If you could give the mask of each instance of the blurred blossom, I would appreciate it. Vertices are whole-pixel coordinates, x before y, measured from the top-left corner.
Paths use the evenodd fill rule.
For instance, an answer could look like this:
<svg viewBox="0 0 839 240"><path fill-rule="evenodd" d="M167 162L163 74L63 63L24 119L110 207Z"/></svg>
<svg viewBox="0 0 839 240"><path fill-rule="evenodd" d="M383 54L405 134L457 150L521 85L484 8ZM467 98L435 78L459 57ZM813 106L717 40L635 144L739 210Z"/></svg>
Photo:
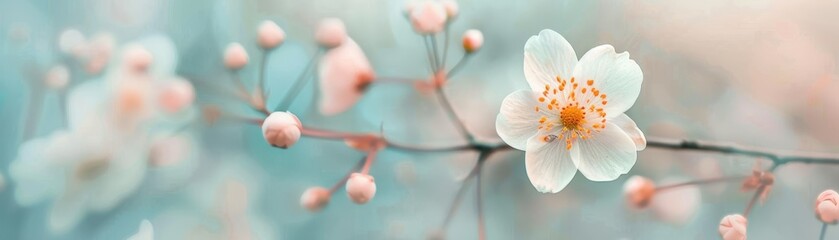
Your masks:
<svg viewBox="0 0 839 240"><path fill-rule="evenodd" d="M268 20L264 20L259 26L257 30L257 36L258 44L264 49L272 49L276 47L282 43L285 39L285 33L275 22Z"/></svg>
<svg viewBox="0 0 839 240"><path fill-rule="evenodd" d="M148 100L151 93L159 90L155 87L168 80L170 76L141 76L121 74L122 66L116 66L101 79L87 81L70 89L68 103L69 128L55 132L46 137L28 141L21 146L16 160L10 166L11 176L18 186L15 192L15 198L20 205L29 206L46 201L52 201L49 219L50 229L55 232L65 232L77 225L90 212L101 212L110 210L119 204L138 189L143 181L152 152L151 134L171 134L175 129L171 126L181 126L190 122L189 118L172 121L161 115L157 105Z"/></svg>
<svg viewBox="0 0 839 240"><path fill-rule="evenodd" d="M305 190L301 196L300 201L301 206L310 211L315 212L319 211L326 206L329 202L331 197L331 193L328 189L321 187L312 187Z"/></svg>
<svg viewBox="0 0 839 240"><path fill-rule="evenodd" d="M318 72L320 79L320 85L321 96L319 106L320 112L325 115L335 115L345 111L352 107L361 97L371 83L375 78L375 74L367 58L362 50L351 38L347 38L343 44L326 52L320 62Z"/></svg>
<svg viewBox="0 0 839 240"><path fill-rule="evenodd" d="M664 191L656 192L651 202L650 206L656 217L662 221L676 225L682 225L686 224L693 219L700 207L702 198L700 188L696 185L686 185ZM662 186L683 182L686 180L670 179L663 179L659 185Z"/></svg>
<svg viewBox="0 0 839 240"><path fill-rule="evenodd" d="M543 30L536 36L531 37L525 45L525 77L532 90L520 90L510 94L504 100L496 121L496 127L501 138L513 147L526 152L526 169L532 184L538 191L555 193L565 188L579 169L588 179L595 181L610 181L629 171L635 163L637 156L636 151L644 148L643 135L632 120L623 113L633 105L640 92L643 75L638 65L625 53L617 54L611 45L603 45L593 48L578 61L571 45L559 34L551 30Z"/></svg>
<svg viewBox="0 0 839 240"><path fill-rule="evenodd" d="M154 232L152 224L147 220L143 220L140 224L139 228L137 233L126 239L128 240L154 240Z"/></svg>
<svg viewBox="0 0 839 240"><path fill-rule="evenodd" d="M68 68L64 65L56 65L48 70L44 78L44 85L51 89L57 90L65 88L68 84L70 80L70 74Z"/></svg>
<svg viewBox="0 0 839 240"><path fill-rule="evenodd" d="M444 29L447 19L447 11L444 5L437 1L429 0L418 2L410 7L409 17L415 31L421 34L431 34L440 32Z"/></svg>
<svg viewBox="0 0 839 240"><path fill-rule="evenodd" d="M248 55L245 49L241 44L237 43L230 43L227 47L224 53L224 63L226 67L232 70L238 70L244 67L248 62Z"/></svg>
<svg viewBox="0 0 839 240"><path fill-rule="evenodd" d="M463 35L463 46L467 53L471 53L477 51L482 47L484 39L482 34L479 30L471 29L466 31Z"/></svg>
<svg viewBox="0 0 839 240"><path fill-rule="evenodd" d="M655 195L656 191L656 187L654 182L647 178L640 176L633 176L628 179L624 185L624 194L628 204L635 208L643 208L647 206Z"/></svg>
<svg viewBox="0 0 839 240"><path fill-rule="evenodd" d="M345 42L348 38L347 30L344 24L340 19L334 18L328 18L320 21L320 22L315 33L315 38L318 43L322 46L326 48L334 48L339 46Z"/></svg>

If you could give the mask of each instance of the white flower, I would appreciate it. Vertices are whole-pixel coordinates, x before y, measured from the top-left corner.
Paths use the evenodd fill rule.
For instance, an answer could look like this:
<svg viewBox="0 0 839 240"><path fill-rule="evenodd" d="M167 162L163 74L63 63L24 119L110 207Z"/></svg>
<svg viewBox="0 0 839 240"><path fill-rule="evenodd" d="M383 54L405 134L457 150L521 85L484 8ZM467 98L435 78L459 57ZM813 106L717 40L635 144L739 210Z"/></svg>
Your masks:
<svg viewBox="0 0 839 240"><path fill-rule="evenodd" d="M526 169L530 181L538 191L555 193L563 189L571 180L578 169L589 179L595 181L610 181L629 171L636 161L637 151L644 148L646 142L641 132L624 112L633 105L639 94L643 77L640 67L625 53L616 54L612 45L603 45L593 48L578 61L571 45L559 34L551 30L542 30L538 36L531 37L526 43L524 53L524 73L531 90L520 90L510 94L503 101L496 123L497 132L505 142L516 149L525 150Z"/></svg>

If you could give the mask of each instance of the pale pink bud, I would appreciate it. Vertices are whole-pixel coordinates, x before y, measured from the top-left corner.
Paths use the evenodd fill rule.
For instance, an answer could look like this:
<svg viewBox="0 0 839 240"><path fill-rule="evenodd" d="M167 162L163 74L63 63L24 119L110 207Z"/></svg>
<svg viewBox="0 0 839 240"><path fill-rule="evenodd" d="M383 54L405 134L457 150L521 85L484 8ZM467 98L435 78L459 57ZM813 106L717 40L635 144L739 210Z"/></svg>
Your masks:
<svg viewBox="0 0 839 240"><path fill-rule="evenodd" d="M169 113L173 113L178 112L190 106L195 99L195 92L193 86L189 81L182 79L174 79L167 82L163 87L162 91L159 96L159 103L163 110Z"/></svg>
<svg viewBox="0 0 839 240"><path fill-rule="evenodd" d="M373 177L369 175L360 173L352 173L346 183L346 189L348 197L354 202L358 204L364 204L371 200L375 195L376 191L376 187L375 182Z"/></svg>
<svg viewBox="0 0 839 240"><path fill-rule="evenodd" d="M264 139L272 146L282 148L288 148L297 142L301 138L302 125L298 118L293 114L289 112L274 112L269 115L262 124L262 130Z"/></svg>
<svg viewBox="0 0 839 240"><path fill-rule="evenodd" d="M100 73L107 65L111 57L114 47L116 44L116 40L111 34L105 33L99 33L92 38L88 44L87 49L87 56L89 59L86 66L86 70L90 73Z"/></svg>
<svg viewBox="0 0 839 240"><path fill-rule="evenodd" d="M345 111L354 105L363 95L363 93L375 78L372 67L361 49L351 38L347 38L345 43L340 46L330 50L323 56L319 65L319 69L321 97L319 107L321 112L325 115L334 115Z"/></svg>
<svg viewBox="0 0 839 240"><path fill-rule="evenodd" d="M69 82L70 75L68 68L64 65L58 65L53 67L48 70L45 76L44 83L48 88L57 90L58 89L62 89L66 87Z"/></svg>
<svg viewBox="0 0 839 240"><path fill-rule="evenodd" d="M264 49L272 49L279 45L285 40L285 32L275 22L268 20L264 20L260 25L257 32L258 38L258 44Z"/></svg>
<svg viewBox="0 0 839 240"><path fill-rule="evenodd" d="M817 218L821 221L825 223L835 224L839 219L839 193L833 190L826 190L817 197L815 210Z"/></svg>
<svg viewBox="0 0 839 240"><path fill-rule="evenodd" d="M232 70L238 70L244 67L248 62L248 55L245 49L241 44L237 43L232 43L227 46L224 57L225 66Z"/></svg>
<svg viewBox="0 0 839 240"><path fill-rule="evenodd" d="M747 231L747 219L739 214L733 214L724 217L721 221L719 227L719 232L723 240L745 240Z"/></svg>
<svg viewBox="0 0 839 240"><path fill-rule="evenodd" d="M479 30L471 29L466 31L463 35L463 46L466 52L469 53L475 52L481 48L484 40L483 34Z"/></svg>
<svg viewBox="0 0 839 240"><path fill-rule="evenodd" d="M328 48L333 48L341 45L348 37L346 29L344 23L340 19L334 18L329 18L321 20L317 29L315 37L317 42L322 46Z"/></svg>
<svg viewBox="0 0 839 240"><path fill-rule="evenodd" d="M412 7L410 14L410 19L415 31L422 34L431 34L439 32L444 29L447 19L447 13L445 8L441 3L434 1L427 1L419 3Z"/></svg>
<svg viewBox="0 0 839 240"><path fill-rule="evenodd" d="M58 41L59 50L64 53L67 54L78 56L81 52L84 47L86 41L85 37L81 32L76 29L71 28L63 31L60 35Z"/></svg>
<svg viewBox="0 0 839 240"><path fill-rule="evenodd" d="M127 48L124 53L123 58L123 63L126 69L132 73L143 73L147 71L151 65L153 61L153 57L151 53L145 47L138 45L134 45Z"/></svg>
<svg viewBox="0 0 839 240"><path fill-rule="evenodd" d="M649 205L652 199L655 194L656 188L654 182L647 178L640 176L633 176L628 179L624 185L624 194L629 205L636 208L643 208Z"/></svg>
<svg viewBox="0 0 839 240"><path fill-rule="evenodd" d="M305 208L310 211L315 212L319 211L329 203L331 197L331 193L328 189L321 187L311 187L306 190L302 195L300 201L301 206Z"/></svg>
<svg viewBox="0 0 839 240"><path fill-rule="evenodd" d="M452 0L443 0L441 2L446 12L447 16L450 22L453 18L455 18L459 13L459 7L456 1Z"/></svg>

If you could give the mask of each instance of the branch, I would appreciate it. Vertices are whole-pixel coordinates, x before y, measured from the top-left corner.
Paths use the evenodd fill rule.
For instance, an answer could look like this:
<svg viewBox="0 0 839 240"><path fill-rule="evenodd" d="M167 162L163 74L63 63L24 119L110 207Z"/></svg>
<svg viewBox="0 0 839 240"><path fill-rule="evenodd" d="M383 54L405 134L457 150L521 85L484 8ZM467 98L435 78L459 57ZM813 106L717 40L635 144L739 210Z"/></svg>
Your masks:
<svg viewBox="0 0 839 240"><path fill-rule="evenodd" d="M705 141L672 139L653 137L647 138L647 146L650 147L677 150L689 150L713 152L736 155L750 156L764 158L773 161L774 164L773 169L781 165L792 162L826 164L839 164L839 156L822 153L816 153L796 151L783 151L771 149L736 145L736 144Z"/></svg>

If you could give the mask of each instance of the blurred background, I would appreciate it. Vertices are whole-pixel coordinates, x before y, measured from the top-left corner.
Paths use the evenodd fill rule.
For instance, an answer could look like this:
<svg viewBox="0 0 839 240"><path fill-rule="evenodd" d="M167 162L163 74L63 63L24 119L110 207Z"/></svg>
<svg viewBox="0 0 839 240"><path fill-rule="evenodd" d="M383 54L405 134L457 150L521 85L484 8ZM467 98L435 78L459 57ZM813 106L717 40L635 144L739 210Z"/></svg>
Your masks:
<svg viewBox="0 0 839 240"><path fill-rule="evenodd" d="M339 191L323 211L312 214L299 206L300 195L308 186L332 186L364 155L339 142L305 138L287 151L265 144L258 124L223 120L209 125L201 116L201 107L212 105L232 113L259 118L245 103L219 93L235 88L223 63L224 48L231 42L242 42L252 60L240 73L247 86L255 85L262 53L256 42L256 28L264 20L273 20L288 33L285 43L267 56L266 80L271 93L266 106L276 106L317 48L313 35L319 20L332 16L344 20L350 36L362 47L378 75L426 80L429 69L422 38L414 33L404 14L405 0L177 0L0 0L0 211L0 239L122 239L135 234L142 219L151 221L157 239L425 239L440 226L462 178L475 162L476 153L423 154L383 151L371 170L378 185L377 197L365 205L355 205ZM523 1L459 0L460 14L452 24L450 64L461 58L460 35L469 28L484 32L485 45L445 87L453 106L480 141L500 142L493 126L502 99L514 90L527 88L522 69L524 42L543 29L553 29L567 38L579 55L599 44L611 44L619 51L628 51L646 75L640 97L628 114L648 136L712 140L779 149L837 152L839 107L836 61L839 56L839 0L666 1L662 0L596 1L546 0ZM593 182L580 175L558 194L538 194L526 178L522 152L512 151L494 155L487 162L482 190L488 239L717 239L719 219L728 214L741 212L751 196L734 183L685 188L658 196L650 209L630 210L624 203L621 186L630 175L644 175L659 183L748 174L758 159L694 152L678 152L650 148L641 152L632 172L612 182ZM317 89L308 83L290 109L308 126L354 132L377 132L382 124L393 141L438 146L464 143L434 97L401 85L374 85L350 111L328 118L317 112ZM116 132L106 124L74 124L81 119L105 118L99 110L82 109L90 102L122 103L104 93L136 88L112 86L109 79L118 77L120 56L134 44L144 45L155 56L152 70L162 86L171 78L185 79L194 86L197 100L176 115L166 115L152 128L142 128L117 141L107 137ZM749 239L817 239L821 225L813 213L814 198L824 189L839 188L839 167L790 164L777 169L775 187L764 205L757 206L749 217ZM124 159L141 159L144 164L127 164L94 184L71 184L64 175L83 178L100 170L94 162L85 172L66 173L60 160L78 155L45 156L59 146L75 153L86 149L111 148ZM114 46L98 73L89 73L95 66L75 64L62 51L59 36L68 29L77 29L86 40ZM448 239L477 239L474 186L467 193L447 232ZM69 82L64 90L40 87L54 67L63 64L69 69ZM83 189L82 197L55 194L66 189ZM829 227L826 237L839 236L839 229Z"/></svg>

